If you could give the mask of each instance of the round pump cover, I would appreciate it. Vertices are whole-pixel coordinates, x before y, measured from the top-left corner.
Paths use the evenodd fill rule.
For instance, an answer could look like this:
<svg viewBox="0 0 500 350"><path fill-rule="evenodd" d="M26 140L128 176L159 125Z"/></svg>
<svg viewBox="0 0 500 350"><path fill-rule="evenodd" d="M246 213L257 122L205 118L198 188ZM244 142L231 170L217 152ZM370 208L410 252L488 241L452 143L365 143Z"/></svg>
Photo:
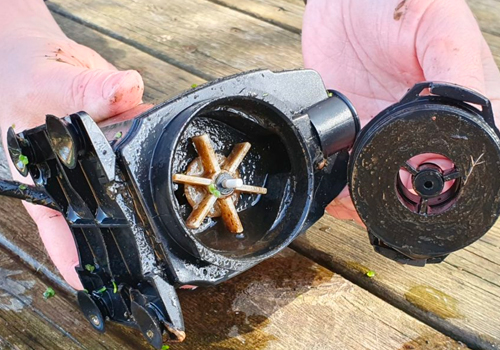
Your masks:
<svg viewBox="0 0 500 350"><path fill-rule="evenodd" d="M494 125L490 102L475 92L450 84L423 83L416 86L397 104L380 113L365 127L356 142L349 165L350 191L355 206L369 233L376 250L388 257L403 263L424 264L428 262L439 262L451 252L464 248L483 236L495 222L500 213L500 141L498 131ZM424 96L419 93L426 89L430 93Z"/></svg>

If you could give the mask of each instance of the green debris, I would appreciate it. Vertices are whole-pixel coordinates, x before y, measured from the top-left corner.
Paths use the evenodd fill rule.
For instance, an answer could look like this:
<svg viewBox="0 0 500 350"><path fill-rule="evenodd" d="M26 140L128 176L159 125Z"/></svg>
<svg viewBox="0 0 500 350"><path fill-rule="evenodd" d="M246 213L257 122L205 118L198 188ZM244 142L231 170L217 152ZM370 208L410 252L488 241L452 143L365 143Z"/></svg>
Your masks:
<svg viewBox="0 0 500 350"><path fill-rule="evenodd" d="M114 138L117 140L121 138L122 138L123 134L121 131L116 133Z"/></svg>
<svg viewBox="0 0 500 350"><path fill-rule="evenodd" d="M95 266L91 265L92 264L87 264L86 266L85 264L85 269L90 272L93 273L95 270Z"/></svg>
<svg viewBox="0 0 500 350"><path fill-rule="evenodd" d="M333 95L333 93L332 92L328 92L328 97L332 97Z"/></svg>
<svg viewBox="0 0 500 350"><path fill-rule="evenodd" d="M221 195L220 191L217 188L215 184L210 184L208 187L209 192L217 198L219 198Z"/></svg>
<svg viewBox="0 0 500 350"><path fill-rule="evenodd" d="M194 89L195 88L199 85L196 84L192 84L191 87L192 88Z"/></svg>
<svg viewBox="0 0 500 350"><path fill-rule="evenodd" d="M102 288L97 291L99 293L104 293L107 289L104 285Z"/></svg>
<svg viewBox="0 0 500 350"><path fill-rule="evenodd" d="M29 163L28 157L22 154L20 154L18 159L19 159L20 162L24 165L28 165Z"/></svg>
<svg viewBox="0 0 500 350"><path fill-rule="evenodd" d="M23 191L27 189L27 186L25 184L21 184L18 186L19 190L22 190Z"/></svg>
<svg viewBox="0 0 500 350"><path fill-rule="evenodd" d="M12 123L12 127L11 125L12 129L15 129L15 126L17 125L13 124Z"/></svg>
<svg viewBox="0 0 500 350"><path fill-rule="evenodd" d="M161 349L162 350L169 350L170 348L171 347L167 345L163 345Z"/></svg>
<svg viewBox="0 0 500 350"><path fill-rule="evenodd" d="M270 95L267 93L265 93L261 96L266 97Z"/></svg>
<svg viewBox="0 0 500 350"><path fill-rule="evenodd" d="M46 299L46 300L55 296L56 293L55 292L53 288L50 287L49 286L43 294L44 299Z"/></svg>
<svg viewBox="0 0 500 350"><path fill-rule="evenodd" d="M366 276L370 278L371 278L375 277L376 273L372 270L370 270L366 272Z"/></svg>
<svg viewBox="0 0 500 350"><path fill-rule="evenodd" d="M113 287L113 292L115 295L118 291L118 288L115 282L116 281L112 281Z"/></svg>
<svg viewBox="0 0 500 350"><path fill-rule="evenodd" d="M87 294L90 292L86 289L83 289L83 291Z"/></svg>

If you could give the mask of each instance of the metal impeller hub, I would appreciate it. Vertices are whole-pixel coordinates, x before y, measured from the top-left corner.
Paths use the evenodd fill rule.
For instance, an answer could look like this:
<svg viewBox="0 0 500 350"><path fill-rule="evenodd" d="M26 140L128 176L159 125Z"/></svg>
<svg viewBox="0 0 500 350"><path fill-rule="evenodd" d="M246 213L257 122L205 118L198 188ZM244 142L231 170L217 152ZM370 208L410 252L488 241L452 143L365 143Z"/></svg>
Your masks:
<svg viewBox="0 0 500 350"><path fill-rule="evenodd" d="M186 222L187 228L198 229L207 216L216 217L221 216L228 230L233 233L243 233L243 227L235 205L239 197L239 193L266 194L268 189L262 187L252 186L243 184L238 172L238 168L252 146L246 141L235 145L230 155L226 158L215 153L208 135L205 134L191 138L198 153L199 157L189 164L186 174L173 174L173 182L185 184L185 194L193 209Z"/></svg>

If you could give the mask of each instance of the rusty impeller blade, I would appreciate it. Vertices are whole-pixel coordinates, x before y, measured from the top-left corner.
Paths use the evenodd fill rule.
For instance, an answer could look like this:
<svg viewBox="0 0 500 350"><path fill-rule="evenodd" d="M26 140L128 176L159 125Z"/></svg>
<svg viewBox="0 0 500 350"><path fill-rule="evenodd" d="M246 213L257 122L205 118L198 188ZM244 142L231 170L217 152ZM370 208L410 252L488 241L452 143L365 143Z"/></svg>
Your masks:
<svg viewBox="0 0 500 350"><path fill-rule="evenodd" d="M203 167L203 176L198 176L179 174L173 174L173 181L177 183L194 186L203 186L208 190L202 200L194 207L192 212L186 221L187 228L198 229L217 202L219 205L223 221L230 232L235 233L239 233L243 232L243 227L234 203L232 196L234 191L246 193L265 195L268 192L266 188L248 185L244 185L237 175L237 170L251 147L251 144L247 142L240 143L235 145L230 155L226 158L224 162L220 165L217 157L209 137L206 133L192 138Z"/></svg>

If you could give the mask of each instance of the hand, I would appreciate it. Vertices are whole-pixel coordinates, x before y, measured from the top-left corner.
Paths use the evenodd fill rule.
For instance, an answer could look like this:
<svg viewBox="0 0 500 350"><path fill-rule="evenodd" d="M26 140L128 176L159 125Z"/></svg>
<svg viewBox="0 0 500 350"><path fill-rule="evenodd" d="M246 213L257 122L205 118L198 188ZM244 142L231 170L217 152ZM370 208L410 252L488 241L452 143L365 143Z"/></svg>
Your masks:
<svg viewBox="0 0 500 350"><path fill-rule="evenodd" d="M314 69L321 74L327 87L344 93L352 102L359 114L362 126L386 107L397 102L415 83L425 81L439 81L456 83L480 91L492 101L497 123L500 117L500 74L490 51L470 10L464 0L386 0L382 1L364 0L309 0L305 12L302 38L305 67ZM349 197L348 189L344 190L327 208L327 212L340 219L353 219L362 223ZM440 164L444 157L435 155L419 161Z"/></svg>
<svg viewBox="0 0 500 350"><path fill-rule="evenodd" d="M61 116L80 111L86 111L97 121L101 121L131 109L141 103L143 92L143 80L137 71L119 71L94 51L76 43L66 37L53 19L42 0L28 0L26 1L7 1L3 3L0 18L0 95L2 99L0 106L0 125L5 146L5 136L8 128L14 124L16 132L43 124L46 113ZM78 263L78 256L72 235L63 216L59 213L46 208L25 203L25 207L37 225L43 242L52 260L66 281L76 289L83 289L75 270ZM28 182L13 169L13 176L19 181Z"/></svg>

